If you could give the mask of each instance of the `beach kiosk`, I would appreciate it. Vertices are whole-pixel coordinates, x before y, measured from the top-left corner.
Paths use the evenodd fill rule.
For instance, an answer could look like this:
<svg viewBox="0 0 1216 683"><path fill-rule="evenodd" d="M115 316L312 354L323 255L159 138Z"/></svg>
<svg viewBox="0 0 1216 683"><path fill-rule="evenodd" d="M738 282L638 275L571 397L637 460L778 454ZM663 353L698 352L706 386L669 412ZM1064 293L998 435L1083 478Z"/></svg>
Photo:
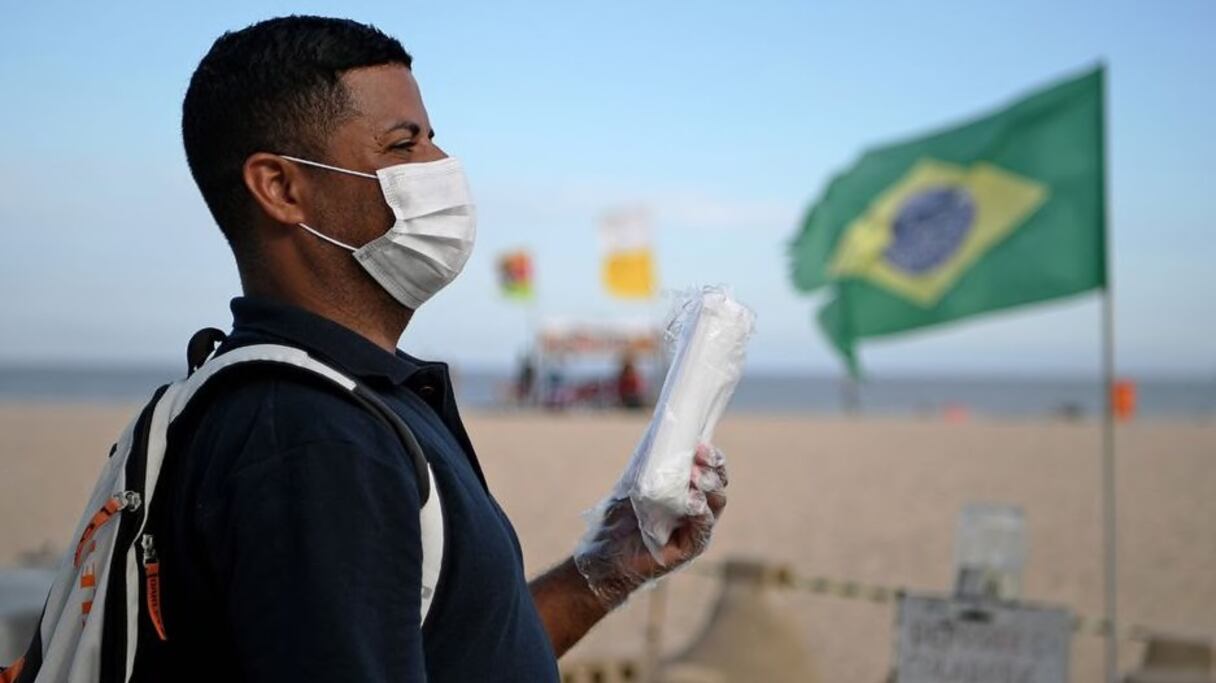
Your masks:
<svg viewBox="0 0 1216 683"><path fill-rule="evenodd" d="M529 401L558 409L574 407L606 408L618 405L620 377L625 364L630 363L639 376L647 404L651 404L666 371L667 360L664 354L663 330L651 322L636 320L579 320L554 318L544 321L537 329L532 354L535 360L537 380L530 392Z"/></svg>

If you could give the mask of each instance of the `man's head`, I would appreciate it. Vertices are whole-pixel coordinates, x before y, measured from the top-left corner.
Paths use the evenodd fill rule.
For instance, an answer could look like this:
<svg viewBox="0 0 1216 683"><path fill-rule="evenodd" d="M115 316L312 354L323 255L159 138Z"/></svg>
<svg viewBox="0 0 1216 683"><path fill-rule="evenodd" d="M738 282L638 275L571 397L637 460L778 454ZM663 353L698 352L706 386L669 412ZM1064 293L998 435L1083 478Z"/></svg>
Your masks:
<svg viewBox="0 0 1216 683"><path fill-rule="evenodd" d="M245 285L273 270L275 277L311 278L331 287L359 289L371 282L348 254L296 228L302 222L346 243L361 246L384 233L394 220L376 181L299 165L279 155L295 156L361 172L372 172L391 165L443 158L444 154L432 144L433 131L411 70L412 59L399 42L375 28L348 20L294 16L268 20L218 38L193 75L183 103L183 137L189 166L209 208L233 248Z"/></svg>

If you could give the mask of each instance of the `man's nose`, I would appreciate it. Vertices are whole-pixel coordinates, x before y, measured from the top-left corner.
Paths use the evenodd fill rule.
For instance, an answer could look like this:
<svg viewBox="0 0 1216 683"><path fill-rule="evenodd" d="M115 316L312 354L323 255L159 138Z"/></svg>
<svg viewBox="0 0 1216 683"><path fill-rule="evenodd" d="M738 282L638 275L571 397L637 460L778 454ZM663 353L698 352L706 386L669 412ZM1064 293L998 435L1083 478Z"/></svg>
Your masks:
<svg viewBox="0 0 1216 683"><path fill-rule="evenodd" d="M435 161L448 158L448 154L441 148L429 140L418 147L415 154L416 161L421 162L426 162Z"/></svg>

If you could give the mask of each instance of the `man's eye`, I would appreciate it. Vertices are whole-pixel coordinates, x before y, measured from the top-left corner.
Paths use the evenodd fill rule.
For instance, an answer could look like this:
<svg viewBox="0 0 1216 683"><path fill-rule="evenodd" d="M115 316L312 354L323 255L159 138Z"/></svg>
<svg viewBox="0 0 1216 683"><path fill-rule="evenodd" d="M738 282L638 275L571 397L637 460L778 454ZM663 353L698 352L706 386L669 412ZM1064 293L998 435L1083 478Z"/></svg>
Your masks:
<svg viewBox="0 0 1216 683"><path fill-rule="evenodd" d="M412 139L408 139L394 144L390 146L390 149L407 151L411 151L416 146L416 142Z"/></svg>

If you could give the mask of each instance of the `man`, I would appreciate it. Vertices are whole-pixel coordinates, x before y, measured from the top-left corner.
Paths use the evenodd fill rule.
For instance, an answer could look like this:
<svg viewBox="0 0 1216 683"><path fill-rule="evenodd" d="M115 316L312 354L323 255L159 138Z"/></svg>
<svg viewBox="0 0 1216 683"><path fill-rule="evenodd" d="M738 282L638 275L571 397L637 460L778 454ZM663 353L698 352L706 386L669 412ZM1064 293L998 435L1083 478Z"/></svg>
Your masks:
<svg viewBox="0 0 1216 683"><path fill-rule="evenodd" d="M574 556L528 584L515 532L490 492L456 408L446 365L415 359L395 349L414 311L459 273L473 245L475 215L460 166L438 146L406 52L396 40L356 22L314 17L276 18L220 37L196 69L183 104L183 136L188 162L205 201L234 251L245 296L233 301L234 330L217 352L265 342L293 345L368 385L414 432L433 471L446 522L443 571L425 623L420 617L420 532L417 476L396 436L370 413L328 387L296 377L262 373L233 382L192 405L170 432L170 449L149 522L159 552L164 638L143 637L135 668L136 681L246 680L251 681L557 681L556 659L639 586L700 554L725 501L722 461L703 448L690 490L704 512L685 521L656 561L643 547L629 501L610 501Z"/></svg>

